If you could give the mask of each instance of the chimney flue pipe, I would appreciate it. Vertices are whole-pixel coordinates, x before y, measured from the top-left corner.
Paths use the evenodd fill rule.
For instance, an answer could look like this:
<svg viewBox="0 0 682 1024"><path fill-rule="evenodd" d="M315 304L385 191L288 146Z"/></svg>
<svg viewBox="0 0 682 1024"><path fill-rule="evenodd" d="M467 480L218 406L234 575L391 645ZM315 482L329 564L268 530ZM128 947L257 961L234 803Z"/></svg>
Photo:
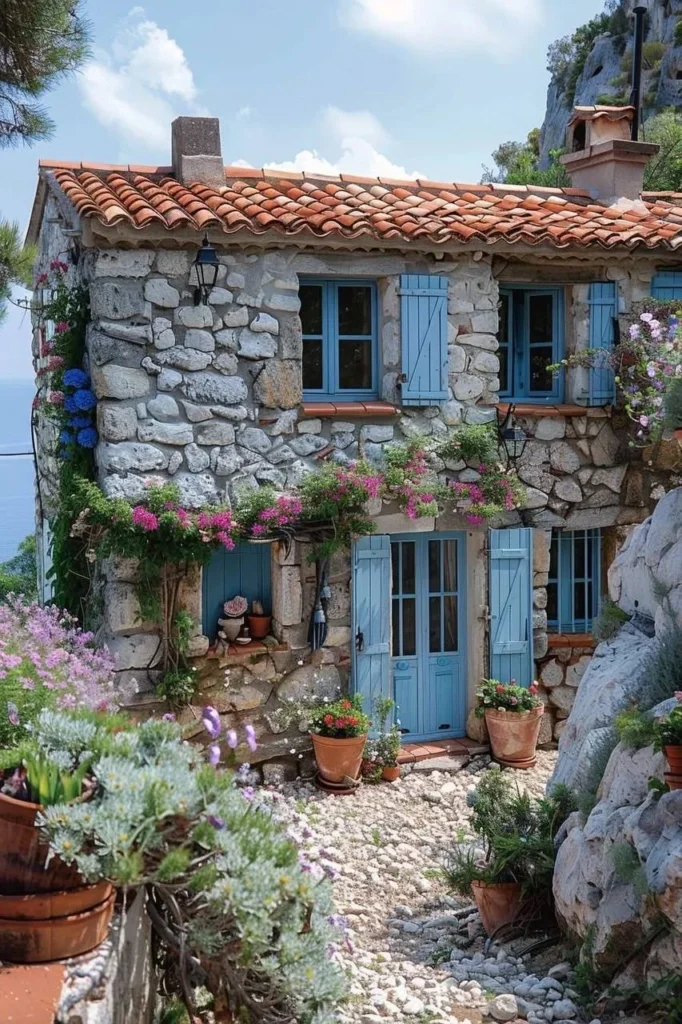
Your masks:
<svg viewBox="0 0 682 1024"><path fill-rule="evenodd" d="M635 28L633 58L633 68L632 89L630 103L635 109L630 136L633 141L638 141L641 116L641 89L642 67L642 56L644 32L644 18L647 12L647 7L640 5L634 8L633 13L635 17Z"/></svg>

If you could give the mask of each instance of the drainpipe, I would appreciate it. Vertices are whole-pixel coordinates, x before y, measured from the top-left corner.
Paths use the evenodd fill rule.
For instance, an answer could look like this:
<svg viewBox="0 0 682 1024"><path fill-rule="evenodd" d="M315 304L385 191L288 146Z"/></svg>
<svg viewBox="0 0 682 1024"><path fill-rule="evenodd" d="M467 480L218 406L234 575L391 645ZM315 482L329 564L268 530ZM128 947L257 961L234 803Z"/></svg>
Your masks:
<svg viewBox="0 0 682 1024"><path fill-rule="evenodd" d="M642 55L644 32L644 18L647 11L646 7L639 5L634 8L633 13L635 17L635 29L633 53L633 66L632 89L630 103L635 109L630 136L633 141L638 141L641 116L641 89L642 67Z"/></svg>

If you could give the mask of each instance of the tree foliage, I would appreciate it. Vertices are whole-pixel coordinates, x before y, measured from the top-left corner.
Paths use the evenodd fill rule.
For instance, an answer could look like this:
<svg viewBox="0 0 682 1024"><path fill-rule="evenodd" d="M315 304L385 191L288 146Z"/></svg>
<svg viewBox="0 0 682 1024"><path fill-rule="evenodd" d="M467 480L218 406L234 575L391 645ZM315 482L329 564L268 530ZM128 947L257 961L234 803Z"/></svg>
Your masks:
<svg viewBox="0 0 682 1024"><path fill-rule="evenodd" d="M649 161L645 169L644 188L648 191L679 191L682 186L682 115L673 109L667 109L649 118L644 124L641 138L648 143L654 143L660 146L659 153Z"/></svg>
<svg viewBox="0 0 682 1024"><path fill-rule="evenodd" d="M28 143L49 137L54 129L54 124L39 101L41 96L82 64L88 53L88 27L82 16L82 0L2 0L0 7L0 146L11 146L21 141Z"/></svg>
<svg viewBox="0 0 682 1024"><path fill-rule="evenodd" d="M34 535L29 535L20 543L18 553L10 559L0 564L0 600L4 600L9 593L21 595L28 601L34 601L37 597L36 539Z"/></svg>
<svg viewBox="0 0 682 1024"><path fill-rule="evenodd" d="M19 224L0 220L0 324L6 316L6 303L11 293L10 284L30 286L35 255L35 249L31 246L23 247L21 240Z"/></svg>
<svg viewBox="0 0 682 1024"><path fill-rule="evenodd" d="M553 150L550 155L550 166L545 169L538 169L540 149L540 129L534 128L529 133L525 142L508 141L500 145L492 155L495 164L494 168L483 167L482 183L498 183L536 185L551 187L560 187L571 185L567 173L560 161L561 150Z"/></svg>

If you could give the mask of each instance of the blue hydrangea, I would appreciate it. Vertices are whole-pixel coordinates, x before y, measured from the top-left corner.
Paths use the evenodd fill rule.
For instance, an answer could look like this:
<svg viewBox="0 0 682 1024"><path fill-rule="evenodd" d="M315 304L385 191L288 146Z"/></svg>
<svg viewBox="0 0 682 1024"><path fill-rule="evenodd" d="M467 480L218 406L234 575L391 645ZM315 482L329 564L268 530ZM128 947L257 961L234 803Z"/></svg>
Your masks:
<svg viewBox="0 0 682 1024"><path fill-rule="evenodd" d="M90 426L78 431L77 438L77 442L81 447L88 448L93 448L97 445L98 437L97 430Z"/></svg>
<svg viewBox="0 0 682 1024"><path fill-rule="evenodd" d="M85 415L73 416L68 420L69 427L76 429L81 429L86 428L92 425L90 417Z"/></svg>
<svg viewBox="0 0 682 1024"><path fill-rule="evenodd" d="M96 405L96 398L93 392L88 389L80 389L75 392L73 396L76 408L76 410L83 411L87 411L93 409Z"/></svg>
<svg viewBox="0 0 682 1024"><path fill-rule="evenodd" d="M66 412L71 413L77 413L79 410L75 400L75 396L71 394L67 394L64 399L63 406Z"/></svg>
<svg viewBox="0 0 682 1024"><path fill-rule="evenodd" d="M74 436L72 432L65 429L60 432L59 439L62 444L71 444L74 440Z"/></svg>
<svg viewBox="0 0 682 1024"><path fill-rule="evenodd" d="M89 377L84 371L78 368L73 368L66 371L63 375L63 384L66 386L76 388L86 388L89 384Z"/></svg>

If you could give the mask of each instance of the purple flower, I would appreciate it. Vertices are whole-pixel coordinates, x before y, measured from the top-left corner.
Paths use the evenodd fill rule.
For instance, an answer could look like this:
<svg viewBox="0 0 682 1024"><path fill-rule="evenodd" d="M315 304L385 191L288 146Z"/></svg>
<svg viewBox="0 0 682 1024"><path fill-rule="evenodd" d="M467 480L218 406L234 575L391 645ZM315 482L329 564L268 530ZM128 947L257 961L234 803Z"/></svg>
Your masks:
<svg viewBox="0 0 682 1024"><path fill-rule="evenodd" d="M204 728L211 738L215 740L219 736L221 729L220 717L216 709L210 706L203 708L202 719L202 723Z"/></svg>
<svg viewBox="0 0 682 1024"><path fill-rule="evenodd" d="M255 791L254 788L250 786L246 786L240 790L241 794L245 800L249 802L253 800L255 795Z"/></svg>
<svg viewBox="0 0 682 1024"><path fill-rule="evenodd" d="M247 724L245 727L246 742L252 752L256 751L258 745L256 739L255 729L252 724Z"/></svg>
<svg viewBox="0 0 682 1024"><path fill-rule="evenodd" d="M225 827L225 823L223 819L218 816L214 815L208 815L207 820L215 829L219 830L223 830Z"/></svg>
<svg viewBox="0 0 682 1024"><path fill-rule="evenodd" d="M169 722L175 722L176 718L175 714L171 712L163 713L162 720Z"/></svg>
<svg viewBox="0 0 682 1024"><path fill-rule="evenodd" d="M226 733L226 741L229 748L233 750L237 748L238 744L238 739L236 731L233 729L229 729Z"/></svg>
<svg viewBox="0 0 682 1024"><path fill-rule="evenodd" d="M214 767L216 767L220 761L221 755L220 747L217 743L209 745L209 763Z"/></svg>
<svg viewBox="0 0 682 1024"><path fill-rule="evenodd" d="M19 715L19 711L16 705L12 702L7 702L7 708L8 718L11 725L18 726L20 721Z"/></svg>

